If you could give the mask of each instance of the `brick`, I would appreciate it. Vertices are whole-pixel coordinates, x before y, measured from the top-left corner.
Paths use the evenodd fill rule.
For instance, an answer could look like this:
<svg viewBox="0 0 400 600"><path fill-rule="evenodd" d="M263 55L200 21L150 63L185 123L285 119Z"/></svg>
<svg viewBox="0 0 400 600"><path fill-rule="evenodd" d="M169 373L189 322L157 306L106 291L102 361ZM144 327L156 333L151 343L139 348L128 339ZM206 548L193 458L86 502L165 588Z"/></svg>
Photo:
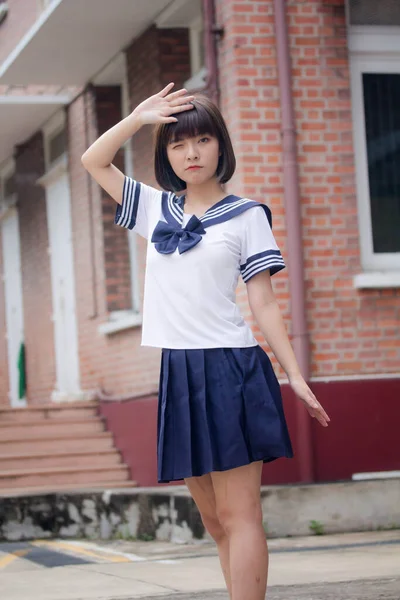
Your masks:
<svg viewBox="0 0 400 600"><path fill-rule="evenodd" d="M352 276L361 269L355 184L350 85L344 0L312 1L289 0L286 4L292 67L292 85L295 114L303 231L304 275L308 292L307 318L313 351L312 374L331 375L389 372L399 365L400 349L393 341L399 338L399 292L395 290L354 290ZM140 328L108 337L97 335L98 325L106 319L110 308L129 305L125 232L112 229L113 202L93 186L94 212L92 216L95 226L91 229L87 178L79 162L86 130L81 96L69 109L69 124L75 255L79 262L76 272L78 306L80 359L83 371L82 384L85 389L101 387L115 394L154 392L157 386L159 352L140 347ZM216 0L218 22L224 25L224 38L218 43L221 106L233 139L238 161L237 173L226 188L234 193L266 201L273 211L275 235L283 250L286 244L280 94L277 72L273 0ZM190 75L187 29L159 30L152 26L127 47L129 89L132 107L172 79L179 85ZM32 383L35 401L53 385L54 365L49 324L49 281L44 269L41 275L45 297L40 322L44 328L44 344L50 356L47 367ZM151 128L143 128L133 139L134 176L154 186ZM91 136L97 137L96 120L100 128L118 117L115 98L107 115L106 103L91 108ZM274 286L286 323L290 329L288 274L285 270L274 279ZM139 286L142 297L146 242L138 237ZM37 0L14 0L14 5L26 3L26 17L21 18L21 31L25 30ZM244 287L237 295L243 312L251 318ZM41 265L42 251L37 249L30 258L23 254L27 264ZM9 40L7 20L2 26L0 56ZM94 256L90 258L89 230L94 232ZM6 389L5 374L0 367L0 390ZM27 212L23 219L24 231L31 232ZM39 200L39 214L43 228L43 200ZM263 338L251 319L257 338L263 344ZM386 339L384 347L378 348L376 340ZM37 301L37 290L33 287L33 306ZM38 229L42 246L44 230ZM281 368L274 362L278 375L282 375ZM19 33L14 29L14 46ZM31 156L34 166L38 159Z"/></svg>

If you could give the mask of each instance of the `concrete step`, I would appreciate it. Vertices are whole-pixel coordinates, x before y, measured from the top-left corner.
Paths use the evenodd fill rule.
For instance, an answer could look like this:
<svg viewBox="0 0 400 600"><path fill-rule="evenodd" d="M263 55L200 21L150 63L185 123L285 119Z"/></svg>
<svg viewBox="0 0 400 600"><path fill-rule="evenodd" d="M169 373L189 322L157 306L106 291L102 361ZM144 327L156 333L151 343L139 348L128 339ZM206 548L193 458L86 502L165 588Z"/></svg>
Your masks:
<svg viewBox="0 0 400 600"><path fill-rule="evenodd" d="M65 418L61 420L38 420L0 423L0 438L2 441L20 439L27 439L55 437L62 438L77 434L89 434L104 431L104 424L101 417L89 417L83 420L69 419Z"/></svg>
<svg viewBox="0 0 400 600"><path fill-rule="evenodd" d="M137 487L137 483L134 481L114 481L100 482L91 483L90 486L86 486L74 484L57 485L56 487L46 485L42 486L35 486L19 488L0 489L0 497L7 498L15 498L23 496L30 496L30 497L48 494L68 492L75 493L89 492L92 490L99 492L99 491L125 489Z"/></svg>
<svg viewBox="0 0 400 600"><path fill-rule="evenodd" d="M121 456L117 450L109 449L105 450L74 452L37 453L0 455L0 471L49 468L54 467L58 468L79 466L80 467L113 466L121 464Z"/></svg>
<svg viewBox="0 0 400 600"><path fill-rule="evenodd" d="M28 439L24 438L8 440L4 440L0 438L0 455L20 454L41 453L50 453L64 451L72 451L76 452L85 451L97 451L110 449L114 448L112 435L110 432L104 431L97 433L88 434L84 433L76 434L71 430L68 437L61 437L34 438Z"/></svg>
<svg viewBox="0 0 400 600"><path fill-rule="evenodd" d="M27 488L29 487L48 486L58 489L60 485L68 484L89 487L94 483L112 481L112 482L125 481L129 480L129 468L125 465L117 465L109 467L74 467L52 468L0 471L0 489Z"/></svg>
<svg viewBox="0 0 400 600"><path fill-rule="evenodd" d="M7 407L0 408L0 423L7 421L21 421L45 419L62 419L66 418L75 419L82 419L88 417L92 417L98 415L98 406L97 402L75 402L66 404L44 404L20 408L13 408Z"/></svg>

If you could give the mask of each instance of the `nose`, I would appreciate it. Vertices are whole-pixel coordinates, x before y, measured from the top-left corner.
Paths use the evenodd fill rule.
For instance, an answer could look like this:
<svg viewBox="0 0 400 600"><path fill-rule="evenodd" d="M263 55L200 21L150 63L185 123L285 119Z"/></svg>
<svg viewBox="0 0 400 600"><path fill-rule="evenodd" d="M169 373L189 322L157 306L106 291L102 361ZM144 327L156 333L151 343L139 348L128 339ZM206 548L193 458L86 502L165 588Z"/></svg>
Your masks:
<svg viewBox="0 0 400 600"><path fill-rule="evenodd" d="M198 148L197 144L192 143L188 143L187 148L187 158L190 160L195 160L199 158L199 155Z"/></svg>

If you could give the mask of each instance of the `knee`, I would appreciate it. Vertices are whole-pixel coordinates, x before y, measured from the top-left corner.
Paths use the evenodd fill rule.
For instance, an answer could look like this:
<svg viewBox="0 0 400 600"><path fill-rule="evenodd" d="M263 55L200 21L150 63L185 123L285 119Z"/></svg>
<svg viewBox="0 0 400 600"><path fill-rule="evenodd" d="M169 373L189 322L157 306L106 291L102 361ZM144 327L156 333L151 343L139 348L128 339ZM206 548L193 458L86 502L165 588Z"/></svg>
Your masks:
<svg viewBox="0 0 400 600"><path fill-rule="evenodd" d="M226 536L225 530L218 519L216 515L202 515L202 519L204 526L213 539L217 544L223 540Z"/></svg>
<svg viewBox="0 0 400 600"><path fill-rule="evenodd" d="M217 518L224 531L227 536L231 535L235 531L244 527L246 528L251 527L258 527L262 526L262 510L259 502L252 502L242 506L224 506L219 508L217 512Z"/></svg>

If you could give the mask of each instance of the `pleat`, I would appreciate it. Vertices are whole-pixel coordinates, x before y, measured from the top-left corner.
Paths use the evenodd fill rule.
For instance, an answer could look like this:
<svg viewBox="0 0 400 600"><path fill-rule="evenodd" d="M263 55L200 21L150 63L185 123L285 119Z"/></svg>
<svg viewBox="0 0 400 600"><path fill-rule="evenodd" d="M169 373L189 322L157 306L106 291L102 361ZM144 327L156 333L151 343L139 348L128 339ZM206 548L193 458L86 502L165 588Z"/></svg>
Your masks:
<svg viewBox="0 0 400 600"><path fill-rule="evenodd" d="M265 361L258 352L251 353L246 357L248 361L244 384L244 392L247 427L250 449L253 460L265 459L269 460L281 455L286 443L281 415L277 407L281 403L279 383L277 389L274 383L275 375L267 355L260 348L267 360Z"/></svg>
<svg viewBox="0 0 400 600"><path fill-rule="evenodd" d="M165 415L168 393L168 387L170 367L170 350L163 350L161 356L160 381L159 388L157 434L157 452L158 474L158 480L162 479L163 469L164 462L168 460L169 450L166 446L166 439L165 435L166 419Z"/></svg>
<svg viewBox="0 0 400 600"><path fill-rule="evenodd" d="M279 385L268 357L260 346L248 348L228 348L184 350L163 350L163 356L160 379L158 439L158 474L160 482L166 482L242 466L256 460L270 461L282 456L289 457L293 455L285 419Z"/></svg>
<svg viewBox="0 0 400 600"><path fill-rule="evenodd" d="M213 463L213 439L212 424L210 421L210 412L208 406L209 399L207 382L206 377L205 356L203 350L195 350L188 353L192 392L190 401L191 413L192 463L192 473L205 472Z"/></svg>

